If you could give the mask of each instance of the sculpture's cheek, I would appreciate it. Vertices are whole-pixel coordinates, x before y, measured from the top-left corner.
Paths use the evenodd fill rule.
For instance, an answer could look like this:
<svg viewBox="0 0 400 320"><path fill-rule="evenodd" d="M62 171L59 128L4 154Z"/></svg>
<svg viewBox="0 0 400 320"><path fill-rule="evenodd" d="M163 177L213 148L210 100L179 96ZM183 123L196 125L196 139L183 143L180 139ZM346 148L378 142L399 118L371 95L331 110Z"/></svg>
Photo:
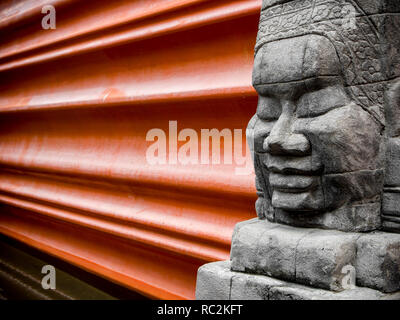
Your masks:
<svg viewBox="0 0 400 320"><path fill-rule="evenodd" d="M333 210L341 206L342 204L356 202L379 202L379 196L383 186L383 170L362 170L346 173L324 175L322 178L322 184L324 189L325 205L328 210Z"/></svg>
<svg viewBox="0 0 400 320"><path fill-rule="evenodd" d="M353 104L333 110L324 115L310 119L297 119L296 124L296 130L306 135L312 143L312 156L321 160L324 168L322 178L322 186L324 191L325 205L327 210L333 210L347 203L372 198L379 194L382 187L383 179L382 163L379 157L379 152L382 139L379 126L366 111L356 105Z"/></svg>
<svg viewBox="0 0 400 320"><path fill-rule="evenodd" d="M347 106L335 109L324 115L310 119L297 119L295 130L304 134L309 138L312 146L313 157L319 157L324 166L324 174L333 174L351 172L361 170L373 170L380 169L379 153L380 145L382 141L379 125L373 120L369 114L357 105L352 104Z"/></svg>

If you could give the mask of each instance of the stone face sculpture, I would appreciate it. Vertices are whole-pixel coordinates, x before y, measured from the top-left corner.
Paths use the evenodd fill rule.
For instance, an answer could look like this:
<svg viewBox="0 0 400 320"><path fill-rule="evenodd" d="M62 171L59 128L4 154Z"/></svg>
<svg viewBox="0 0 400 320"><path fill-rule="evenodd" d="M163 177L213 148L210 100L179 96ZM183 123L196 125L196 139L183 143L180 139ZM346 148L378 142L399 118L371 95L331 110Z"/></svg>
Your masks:
<svg viewBox="0 0 400 320"><path fill-rule="evenodd" d="M257 209L260 218L266 217L271 220L291 224L314 225L337 229L359 229L365 231L376 229L379 225L380 207L380 195L383 185L384 163L380 152L383 144L383 126L370 112L362 107L358 101L349 94L343 75L340 61L332 44L327 38L319 35L308 35L294 38L280 40L266 44L258 50L255 60L254 75L254 85L259 95L257 113L251 121L250 128L254 133L254 146L257 183L260 198ZM315 214L325 214L327 211L336 216L331 219L314 217ZM357 202L356 216L352 209Z"/></svg>
<svg viewBox="0 0 400 320"><path fill-rule="evenodd" d="M230 262L209 264L198 269L197 298L285 299L400 299L400 55L400 1L394 0L263 0L255 53L253 85L259 96L257 111L248 124L247 136L255 166L258 199L255 206L259 218L237 224L233 236Z"/></svg>
<svg viewBox="0 0 400 320"><path fill-rule="evenodd" d="M249 141L254 140L253 147L259 198L257 209L259 217L286 224L301 226L314 226L347 231L372 231L381 226L381 206L385 167L385 107L390 110L393 106L385 106L385 94L392 79L397 76L398 56L392 54L384 43L384 33L377 29L388 27L389 22L384 19L375 21L362 9L373 2L364 1L364 7L359 6L363 1L310 1L264 1L257 42L253 78L253 84L259 95L258 111L249 124ZM396 9L396 4L393 0L392 9Z"/></svg>

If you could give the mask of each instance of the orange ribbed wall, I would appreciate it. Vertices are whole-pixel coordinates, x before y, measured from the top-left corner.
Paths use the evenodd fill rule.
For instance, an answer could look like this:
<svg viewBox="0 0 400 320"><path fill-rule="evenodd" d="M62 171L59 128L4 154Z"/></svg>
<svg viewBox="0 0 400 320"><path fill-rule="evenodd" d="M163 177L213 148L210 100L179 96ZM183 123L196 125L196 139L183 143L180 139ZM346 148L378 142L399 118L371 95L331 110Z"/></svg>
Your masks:
<svg viewBox="0 0 400 320"><path fill-rule="evenodd" d="M168 133L169 121L177 121L178 129L192 128L200 135L201 129L243 129L242 141L245 145L245 128L256 108L257 97L251 86L253 51L256 36L261 0L178 0L96 1L58 0L14 2L10 0L0 3L0 202L0 232L91 272L153 298L170 299L193 299L197 268L204 263L228 258L233 227L237 222L255 217L254 202L256 198L253 175L236 175L236 164L198 165L171 164L151 165L146 160L146 151L153 142L146 141L147 131L158 127ZM57 29L44 31L41 26L43 4L53 4L57 11Z"/></svg>

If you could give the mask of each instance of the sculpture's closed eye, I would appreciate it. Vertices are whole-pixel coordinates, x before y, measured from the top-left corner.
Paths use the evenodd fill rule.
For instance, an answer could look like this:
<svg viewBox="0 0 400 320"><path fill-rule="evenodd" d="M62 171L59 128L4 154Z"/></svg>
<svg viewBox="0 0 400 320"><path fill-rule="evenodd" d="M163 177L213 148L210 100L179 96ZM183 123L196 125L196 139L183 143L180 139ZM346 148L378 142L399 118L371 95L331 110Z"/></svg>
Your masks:
<svg viewBox="0 0 400 320"><path fill-rule="evenodd" d="M303 118L316 117L324 114L336 108L345 106L351 102L345 91L344 87L338 84L304 92L295 99L294 103L296 107L294 115L299 118ZM259 96L257 111L257 116L261 119L267 121L274 121L278 120L282 112L282 99L265 95L260 93ZM259 87L258 91L263 92Z"/></svg>
<svg viewBox="0 0 400 320"><path fill-rule="evenodd" d="M306 93L297 101L297 106L296 113L297 117L302 118L314 117L322 115L336 108L345 106L351 102L346 93L343 87L337 85L324 88L319 90Z"/></svg>
<svg viewBox="0 0 400 320"><path fill-rule="evenodd" d="M275 98L268 97L261 95L259 95L258 105L257 110L257 115L260 119L265 120L271 121L276 120L278 119L282 111L282 107L279 100Z"/></svg>

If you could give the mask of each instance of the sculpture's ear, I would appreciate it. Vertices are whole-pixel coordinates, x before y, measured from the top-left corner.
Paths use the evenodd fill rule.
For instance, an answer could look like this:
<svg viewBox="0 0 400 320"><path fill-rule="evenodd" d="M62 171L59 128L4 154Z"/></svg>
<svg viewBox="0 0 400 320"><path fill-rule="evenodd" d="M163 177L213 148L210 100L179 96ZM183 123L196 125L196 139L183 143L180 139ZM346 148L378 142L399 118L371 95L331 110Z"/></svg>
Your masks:
<svg viewBox="0 0 400 320"><path fill-rule="evenodd" d="M254 162L254 138L255 138L254 134L255 126L257 122L257 115L255 114L250 120L247 127L246 132L246 137L247 141L251 154L253 162Z"/></svg>
<svg viewBox="0 0 400 320"><path fill-rule="evenodd" d="M258 118L256 114L251 118L248 124L246 131L246 136L249 147L252 157L254 165L255 173L256 173L255 182L257 190L263 190L264 196L259 195L255 205L257 214L260 219L268 218L270 221L274 221L274 210L271 204L271 197L269 193L269 187L267 179L265 179L262 168L261 167L260 160L255 153L254 141L255 137L255 128Z"/></svg>
<svg viewBox="0 0 400 320"><path fill-rule="evenodd" d="M388 137L396 137L400 136L400 77L394 81L394 82L389 90L387 94L386 101L386 108L385 112L386 116L386 128Z"/></svg>

